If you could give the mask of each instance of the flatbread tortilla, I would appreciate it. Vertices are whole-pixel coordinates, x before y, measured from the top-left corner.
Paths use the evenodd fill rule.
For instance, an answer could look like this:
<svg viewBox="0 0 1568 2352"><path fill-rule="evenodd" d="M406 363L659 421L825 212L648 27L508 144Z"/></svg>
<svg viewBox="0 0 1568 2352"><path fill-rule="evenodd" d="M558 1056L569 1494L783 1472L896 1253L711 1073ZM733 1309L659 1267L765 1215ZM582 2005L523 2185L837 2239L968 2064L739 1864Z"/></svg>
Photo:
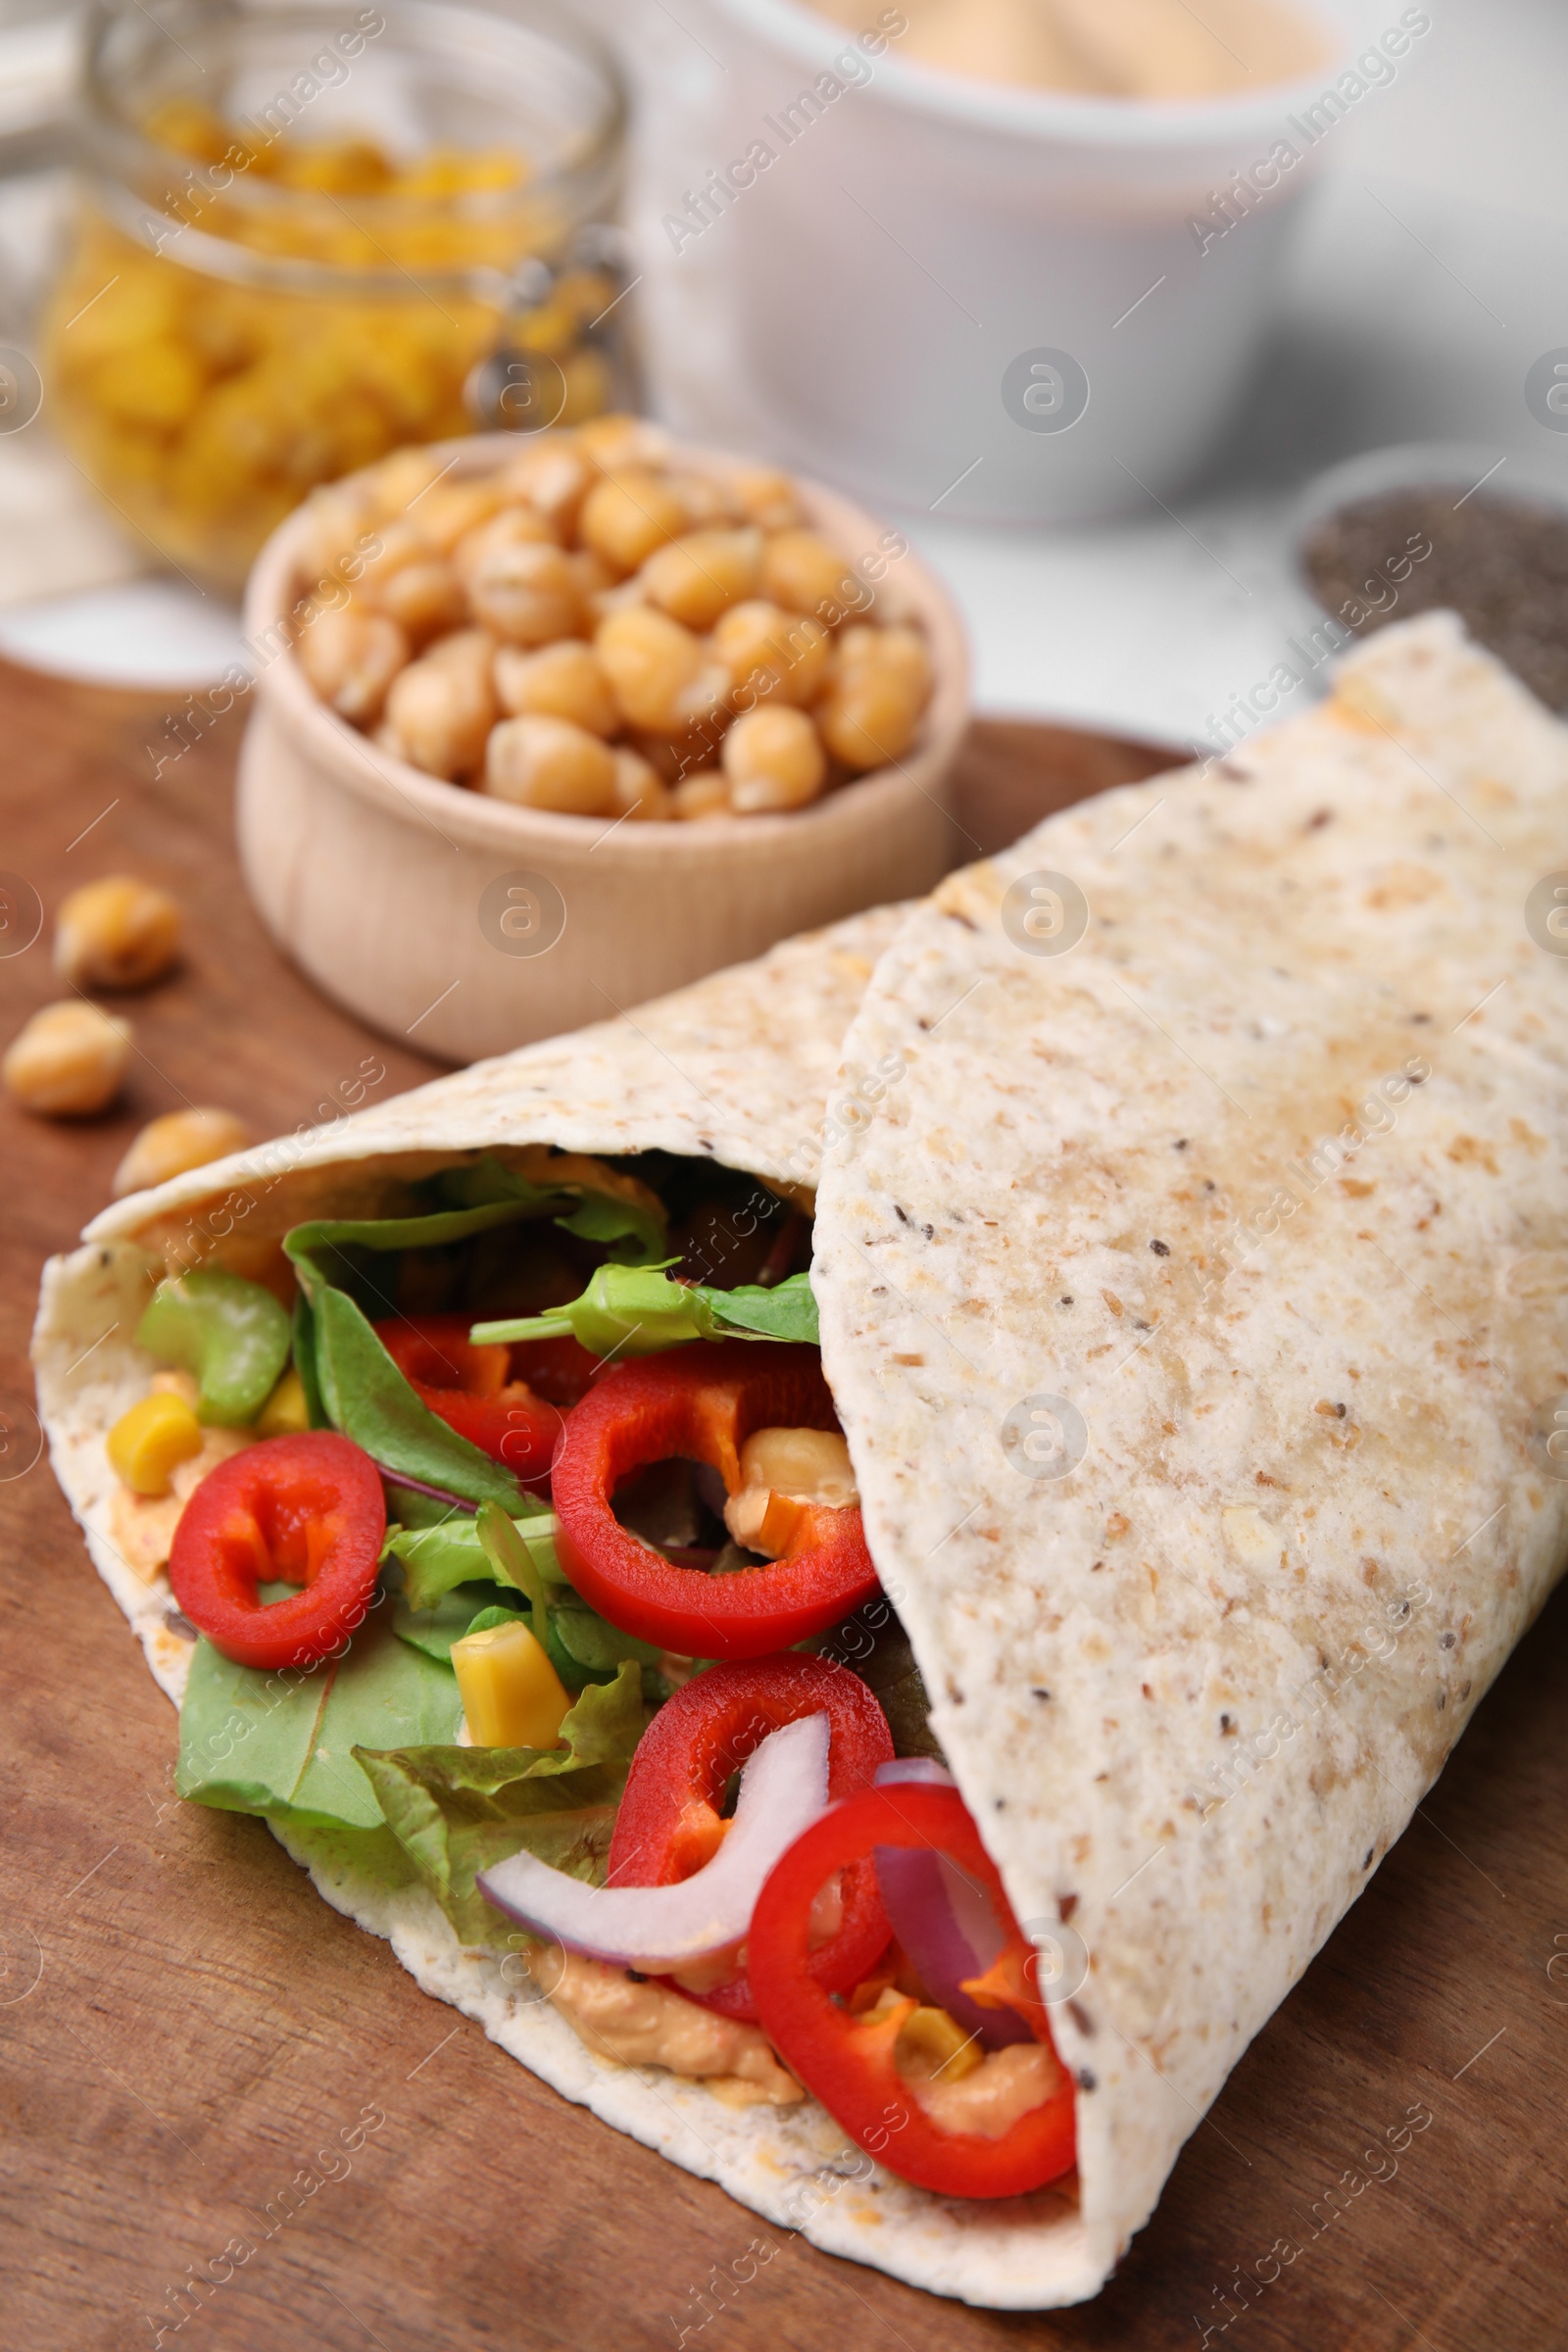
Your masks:
<svg viewBox="0 0 1568 2352"><path fill-rule="evenodd" d="M1048 821L1004 856L952 877L904 922L848 1035L846 1077L897 1057L908 1074L827 1158L814 1248L825 1366L856 1463L871 1553L912 1639L941 1740L1021 1922L1062 1923L1063 2002L1053 2013L1058 2051L1077 2076L1081 2207L1031 2231L1030 2302L1091 2292L1114 2265L1225 2078L1388 1851L1563 1566L1568 1530L1568 1082L1561 957L1540 905L1564 858L1568 734L1443 613L1381 633L1343 666L1331 701L1202 770L1112 792Z"/></svg>
<svg viewBox="0 0 1568 2352"><path fill-rule="evenodd" d="M309 1214L367 1212L456 1152L548 1142L577 1151L700 1152L781 1185L810 1183L828 1144L817 1245L828 1368L861 1479L872 1549L937 1700L936 1725L1021 1920L1081 1935L1092 1964L1054 2029L1080 2083L1081 2175L1063 2187L993 2205L935 2198L873 2171L817 2105L733 2112L697 2083L598 2062L562 2018L461 1946L423 1889L369 1886L326 1834L285 1838L328 1901L388 1940L411 1972L561 2091L815 2244L982 2306L1037 2309L1093 2295L1151 2208L1188 2131L1397 1833L1561 1562L1565 1494L1549 1476L1541 1416L1568 1387L1552 1320L1568 1279L1558 1170L1568 1112L1545 999L1557 973L1522 925L1526 892L1553 867L1552 815L1568 777L1568 737L1443 618L1389 632L1348 663L1333 703L1220 764L1105 796L950 884L930 907L844 925L612 1024L495 1061L110 1209L46 1276L35 1352L54 1461L101 1570L176 1699L188 1646L107 1543L104 1435L151 1370L127 1340L160 1249L229 1219L228 1261ZM1067 956L1023 953L997 919L1013 882L1043 870L1074 876L1092 914ZM1049 1396L1084 1417L1084 1457L1065 1479L1034 1477L1055 1425L1008 1415ZM837 1045L885 948L839 1077Z"/></svg>
<svg viewBox="0 0 1568 2352"><path fill-rule="evenodd" d="M239 1272L305 1216L381 1214L405 1185L464 1152L546 1144L605 1155L653 1150L711 1158L788 1189L813 1186L826 1141L857 1113L834 1083L844 1032L900 913L894 908L855 918L612 1022L471 1067L359 1114L218 1163L105 1210L87 1229L82 1248L47 1265L32 1350L52 1460L100 1574L138 1635L155 1677L177 1705L191 1649L168 1622L173 1598L165 1574L146 1585L113 1547L108 1515L115 1482L103 1448L108 1429L146 1390L153 1362L129 1341L156 1273L195 1236ZM416 1883L391 1890L355 1870L352 1841L328 1831L273 1830L329 1903L388 1941L423 1990L476 2019L489 2036L564 2095L734 2196L777 2226L935 2291L1025 2306L1039 2301L1038 2220L1070 2209L1072 2192L1049 2192L1006 2209L936 2200L873 2167L817 2103L734 2110L698 2082L597 2059L561 2015L487 1957L462 1947L432 1897ZM1060 2279L1067 2292L1089 2292L1094 2282L1084 2274Z"/></svg>

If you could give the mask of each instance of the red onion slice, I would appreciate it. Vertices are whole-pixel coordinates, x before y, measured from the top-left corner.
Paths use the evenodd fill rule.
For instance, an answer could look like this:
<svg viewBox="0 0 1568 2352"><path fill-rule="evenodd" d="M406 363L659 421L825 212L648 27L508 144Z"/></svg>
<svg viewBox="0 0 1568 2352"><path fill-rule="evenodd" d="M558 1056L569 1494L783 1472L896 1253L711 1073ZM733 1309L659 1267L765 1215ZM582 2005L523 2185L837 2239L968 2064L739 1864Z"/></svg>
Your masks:
<svg viewBox="0 0 1568 2352"><path fill-rule="evenodd" d="M763 1739L743 1768L733 1824L711 1860L684 1881L660 1886L594 1887L522 1852L478 1875L482 1894L505 1913L574 1951L649 1973L666 1973L737 1944L746 1936L760 1888L783 1853L828 1807L829 1720L825 1711L788 1723Z"/></svg>
<svg viewBox="0 0 1568 2352"><path fill-rule="evenodd" d="M1031 2027L1014 2010L983 2007L960 1989L963 1982L984 1975L997 1958L1005 1937L985 1890L969 1878L951 1857L935 1848L874 1847L878 1886L894 1934L932 1999L986 2049L1033 2040ZM929 1759L903 1759L881 1768L875 1778L881 1787L907 1780L952 1785L952 1776Z"/></svg>

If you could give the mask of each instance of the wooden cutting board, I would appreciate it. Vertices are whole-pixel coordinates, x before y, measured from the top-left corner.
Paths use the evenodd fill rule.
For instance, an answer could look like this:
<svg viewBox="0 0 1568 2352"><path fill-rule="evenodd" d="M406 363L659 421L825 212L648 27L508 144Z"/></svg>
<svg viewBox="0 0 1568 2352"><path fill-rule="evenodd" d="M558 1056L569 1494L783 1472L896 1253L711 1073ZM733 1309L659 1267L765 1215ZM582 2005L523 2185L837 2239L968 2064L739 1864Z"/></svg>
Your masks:
<svg viewBox="0 0 1568 2352"><path fill-rule="evenodd" d="M204 2352L498 2352L514 2347L827 2352L965 2352L1005 2344L1264 2352L1462 2352L1481 2343L1527 2352L1568 2341L1568 2243L1561 2193L1568 2047L1568 1598L1559 1596L1516 1655L1404 1839L1197 2130L1155 2217L1100 2301L1072 2314L1004 2317L940 2302L787 2236L554 2095L451 2010L425 1999L384 1947L325 1907L259 1822L176 1802L170 1786L174 1721L90 1564L35 1442L25 1349L40 1265L107 1198L114 1164L140 1122L188 1099L240 1108L264 1135L332 1115L367 1063L385 1066L371 1099L420 1081L433 1066L326 1005L268 944L242 893L230 847L229 791L238 716L153 778L165 700L75 688L0 665L0 865L33 884L48 915L75 883L126 867L171 886L189 911L190 955L181 974L130 1004L139 1050L124 1106L77 1128L36 1122L0 1103L0 1410L13 1433L0 1462L0 1735L7 1750L0 1867L0 2267L16 2352L114 2352L161 2342ZM1165 763L1147 748L1027 723L978 723L962 766L960 855L1001 846L1046 810ZM0 1040L56 991L43 939L0 964ZM1414 2113L1431 2118L1377 2180L1362 2154Z"/></svg>

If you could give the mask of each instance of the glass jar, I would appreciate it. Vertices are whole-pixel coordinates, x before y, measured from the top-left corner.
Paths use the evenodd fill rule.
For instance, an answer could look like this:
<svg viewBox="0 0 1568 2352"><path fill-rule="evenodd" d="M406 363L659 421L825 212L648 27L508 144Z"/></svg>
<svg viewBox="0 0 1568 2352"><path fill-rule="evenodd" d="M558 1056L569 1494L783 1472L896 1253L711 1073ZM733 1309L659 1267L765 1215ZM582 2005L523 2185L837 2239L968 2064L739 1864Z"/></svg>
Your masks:
<svg viewBox="0 0 1568 2352"><path fill-rule="evenodd" d="M506 9L387 0L370 7L251 0L160 8L159 20L131 3L100 6L90 24L77 136L80 193L71 251L43 319L42 368L55 430L106 498L178 568L234 589L270 529L313 489L401 445L462 434L482 420L530 427L577 421L626 398L621 283L602 222L617 192L626 111L609 56L546 0L520 0ZM464 394L494 384L496 355L512 355L502 415L477 415Z"/></svg>

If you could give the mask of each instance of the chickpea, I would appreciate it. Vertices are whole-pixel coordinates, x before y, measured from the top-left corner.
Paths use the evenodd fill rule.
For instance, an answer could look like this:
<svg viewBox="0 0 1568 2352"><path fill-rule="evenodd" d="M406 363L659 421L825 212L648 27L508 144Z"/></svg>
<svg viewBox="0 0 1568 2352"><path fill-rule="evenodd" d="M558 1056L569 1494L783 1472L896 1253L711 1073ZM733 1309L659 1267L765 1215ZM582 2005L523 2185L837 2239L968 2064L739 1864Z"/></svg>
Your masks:
<svg viewBox="0 0 1568 2352"><path fill-rule="evenodd" d="M482 566L497 550L520 544L556 545L547 521L529 509L510 506L462 535L454 546L451 559L460 579L467 587L475 570Z"/></svg>
<svg viewBox="0 0 1568 2352"><path fill-rule="evenodd" d="M441 470L441 462L424 447L407 447L395 451L371 468L368 478L376 513L388 520L403 514L432 484Z"/></svg>
<svg viewBox="0 0 1568 2352"><path fill-rule="evenodd" d="M77 988L133 988L147 985L165 974L177 959L182 923L178 906L167 892L131 876L116 875L85 885L67 896L58 912L54 945L54 966L62 978Z"/></svg>
<svg viewBox="0 0 1568 2352"><path fill-rule="evenodd" d="M338 483L317 489L306 505L310 520L304 561L308 570L321 578L337 575L360 555L361 542L373 534L373 508L359 484Z"/></svg>
<svg viewBox="0 0 1568 2352"><path fill-rule="evenodd" d="M518 499L544 516L564 542L574 530L581 504L596 477L594 468L570 438L547 437L527 448L504 466L498 480L504 498Z"/></svg>
<svg viewBox="0 0 1568 2352"><path fill-rule="evenodd" d="M688 526L701 529L744 522L747 518L733 487L726 479L707 474L688 472L672 472L665 475L666 483L681 503L688 519Z"/></svg>
<svg viewBox="0 0 1568 2352"><path fill-rule="evenodd" d="M406 518L379 524L375 533L376 547L366 555L359 577L354 584L356 599L371 611L384 610L383 600L389 582L406 566L429 562L433 551L417 527Z"/></svg>
<svg viewBox="0 0 1568 2352"><path fill-rule="evenodd" d="M777 694L785 702L804 707L813 702L828 678L831 639L821 620L785 611L766 600L755 599L733 606L716 623L712 636L713 653L726 664L740 708Z"/></svg>
<svg viewBox="0 0 1568 2352"><path fill-rule="evenodd" d="M688 528L688 514L681 501L659 476L647 471L629 468L598 482L585 498L579 521L579 540L623 575L636 570L660 546L682 535Z"/></svg>
<svg viewBox="0 0 1568 2352"><path fill-rule="evenodd" d="M733 815L728 780L719 768L703 768L686 775L672 787L670 796L674 817L683 821L701 821Z"/></svg>
<svg viewBox="0 0 1568 2352"><path fill-rule="evenodd" d="M926 697L915 691L908 670L901 670L896 662L864 659L842 666L815 710L816 723L829 752L851 769L862 771L899 760L914 738Z"/></svg>
<svg viewBox="0 0 1568 2352"><path fill-rule="evenodd" d="M198 1107L162 1115L144 1126L128 1148L113 1177L112 1190L116 1199L154 1187L173 1177L247 1148L253 1137L246 1124L229 1111L215 1107Z"/></svg>
<svg viewBox="0 0 1568 2352"><path fill-rule="evenodd" d="M412 650L404 630L390 616L352 606L318 610L298 638L295 649L309 682L318 696L351 724L364 728L378 718L392 681L408 662Z"/></svg>
<svg viewBox="0 0 1568 2352"><path fill-rule="evenodd" d="M810 719L801 710L775 703L738 716L723 742L722 766L729 781L732 806L738 814L769 812L802 807L818 795L825 780L826 764L821 745Z"/></svg>
<svg viewBox="0 0 1568 2352"><path fill-rule="evenodd" d="M575 446L594 466L606 471L632 466L641 467L661 465L668 454L668 436L658 427L641 418L621 414L611 414L592 418L575 429Z"/></svg>
<svg viewBox="0 0 1568 2352"><path fill-rule="evenodd" d="M924 639L916 630L905 625L878 628L861 624L844 630L837 641L839 676L870 669L882 669L901 684L919 710L925 708L934 681L930 658Z"/></svg>
<svg viewBox="0 0 1568 2352"><path fill-rule="evenodd" d="M792 482L787 474L774 468L745 467L736 470L730 478L735 497L747 518L770 533L798 527L804 522L804 515Z"/></svg>
<svg viewBox="0 0 1568 2352"><path fill-rule="evenodd" d="M730 686L723 666L707 659L702 641L664 613L640 606L615 612L601 623L593 642L618 707L628 723L672 736L718 709Z"/></svg>
<svg viewBox="0 0 1568 2352"><path fill-rule="evenodd" d="M0 1066L7 1089L24 1108L49 1117L89 1116L105 1108L121 1088L129 1056L131 1036L130 1024L75 998L47 1005L32 1015L13 1041Z"/></svg>
<svg viewBox="0 0 1568 2352"><path fill-rule="evenodd" d="M598 737L563 718L539 715L510 717L494 727L488 741L482 790L514 805L582 815L613 813L616 795L616 759Z"/></svg>
<svg viewBox="0 0 1568 2352"><path fill-rule="evenodd" d="M636 752L626 748L616 748L613 754L615 768L614 797L615 812L634 822L667 819L675 813L670 792L651 762Z"/></svg>
<svg viewBox="0 0 1568 2352"><path fill-rule="evenodd" d="M641 576L648 599L690 629L708 631L727 610L755 593L761 557L762 537L757 528L695 531L657 550L644 565Z"/></svg>
<svg viewBox="0 0 1568 2352"><path fill-rule="evenodd" d="M712 763L729 723L729 713L721 709L673 736L650 730L631 730L632 746L666 783L673 785L686 775Z"/></svg>
<svg viewBox="0 0 1568 2352"><path fill-rule="evenodd" d="M851 611L865 611L871 595L862 583L853 577L845 557L814 531L793 528L766 539L761 565L761 593L791 611L815 614L833 627Z"/></svg>
<svg viewBox="0 0 1568 2352"><path fill-rule="evenodd" d="M427 773L451 781L479 767L497 711L491 677L493 643L482 631L465 631L439 641L396 677L387 696L386 714L389 734L400 755Z"/></svg>
<svg viewBox="0 0 1568 2352"><path fill-rule="evenodd" d="M450 559L460 541L494 517L502 502L499 486L491 482L464 482L448 477L418 495L411 517L433 551Z"/></svg>
<svg viewBox="0 0 1568 2352"><path fill-rule="evenodd" d="M436 556L403 565L381 585L378 600L380 612L402 628L412 645L419 646L433 637L458 628L467 616L465 591L450 564Z"/></svg>
<svg viewBox="0 0 1568 2352"><path fill-rule="evenodd" d="M496 545L470 569L467 586L474 616L500 638L519 645L538 646L579 631L585 618L580 592L568 557L556 546L515 541Z"/></svg>
<svg viewBox="0 0 1568 2352"><path fill-rule="evenodd" d="M608 738L618 732L621 717L595 651L581 640L567 639L531 653L504 645L496 654L494 671L497 694L503 710L510 715L546 715L565 719L595 735Z"/></svg>

